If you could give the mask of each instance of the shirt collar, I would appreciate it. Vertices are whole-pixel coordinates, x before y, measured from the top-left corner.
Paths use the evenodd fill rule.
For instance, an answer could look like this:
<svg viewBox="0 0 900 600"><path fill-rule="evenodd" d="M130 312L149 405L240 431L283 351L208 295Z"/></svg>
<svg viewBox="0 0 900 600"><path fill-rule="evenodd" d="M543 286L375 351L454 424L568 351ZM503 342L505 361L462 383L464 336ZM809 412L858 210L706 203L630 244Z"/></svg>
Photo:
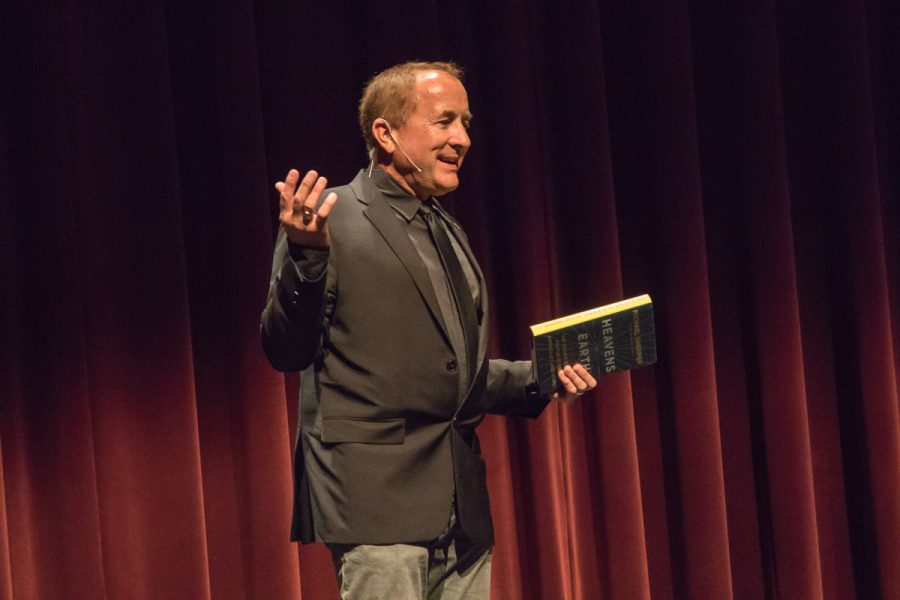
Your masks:
<svg viewBox="0 0 900 600"><path fill-rule="evenodd" d="M388 203L409 223L413 220L422 205L422 201L411 195L389 174L376 165L371 172L371 181L380 192L388 199Z"/></svg>

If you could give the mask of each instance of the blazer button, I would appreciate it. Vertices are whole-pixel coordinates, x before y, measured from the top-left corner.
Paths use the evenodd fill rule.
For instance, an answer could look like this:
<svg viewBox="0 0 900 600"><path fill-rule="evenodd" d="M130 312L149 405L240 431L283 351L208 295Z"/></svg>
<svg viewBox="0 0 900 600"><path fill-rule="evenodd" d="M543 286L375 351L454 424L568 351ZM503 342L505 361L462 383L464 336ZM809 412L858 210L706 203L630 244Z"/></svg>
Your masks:
<svg viewBox="0 0 900 600"><path fill-rule="evenodd" d="M451 360L446 363L446 368L450 373L456 372L457 368L457 364L455 360Z"/></svg>

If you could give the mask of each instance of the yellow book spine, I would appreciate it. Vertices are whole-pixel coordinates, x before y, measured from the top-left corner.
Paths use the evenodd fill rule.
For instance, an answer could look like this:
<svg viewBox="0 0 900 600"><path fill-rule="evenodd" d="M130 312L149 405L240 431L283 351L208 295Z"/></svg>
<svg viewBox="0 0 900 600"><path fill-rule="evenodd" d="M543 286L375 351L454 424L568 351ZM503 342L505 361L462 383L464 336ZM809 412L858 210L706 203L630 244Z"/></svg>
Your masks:
<svg viewBox="0 0 900 600"><path fill-rule="evenodd" d="M533 325L530 328L535 337L599 318L652 303L651 297L647 294L619 301L614 303Z"/></svg>

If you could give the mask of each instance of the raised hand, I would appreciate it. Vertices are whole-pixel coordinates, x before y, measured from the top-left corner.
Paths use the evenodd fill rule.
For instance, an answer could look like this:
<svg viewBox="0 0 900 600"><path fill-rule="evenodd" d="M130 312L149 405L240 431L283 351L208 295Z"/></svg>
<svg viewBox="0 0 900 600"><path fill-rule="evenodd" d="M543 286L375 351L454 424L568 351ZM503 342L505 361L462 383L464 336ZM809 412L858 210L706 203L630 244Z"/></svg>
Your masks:
<svg viewBox="0 0 900 600"><path fill-rule="evenodd" d="M317 171L311 170L306 173L298 187L299 172L292 168L283 181L276 182L275 187L280 195L280 209L279 220L289 240L300 245L317 248L326 248L331 244L326 220L337 199L337 195L331 192L317 209L319 197L327 185L327 178L318 176Z"/></svg>

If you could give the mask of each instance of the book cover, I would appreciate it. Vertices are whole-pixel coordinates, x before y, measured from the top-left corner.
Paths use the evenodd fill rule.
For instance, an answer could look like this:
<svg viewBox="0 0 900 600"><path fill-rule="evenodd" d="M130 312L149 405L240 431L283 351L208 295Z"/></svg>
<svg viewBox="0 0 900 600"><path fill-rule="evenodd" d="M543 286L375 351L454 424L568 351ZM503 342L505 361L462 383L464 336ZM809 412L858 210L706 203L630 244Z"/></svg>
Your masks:
<svg viewBox="0 0 900 600"><path fill-rule="evenodd" d="M629 370L656 362L656 346L652 300L647 294L531 326L533 341L532 359L536 380L540 383L541 393L549 394L559 388L557 372L565 364L580 363L596 377Z"/></svg>

